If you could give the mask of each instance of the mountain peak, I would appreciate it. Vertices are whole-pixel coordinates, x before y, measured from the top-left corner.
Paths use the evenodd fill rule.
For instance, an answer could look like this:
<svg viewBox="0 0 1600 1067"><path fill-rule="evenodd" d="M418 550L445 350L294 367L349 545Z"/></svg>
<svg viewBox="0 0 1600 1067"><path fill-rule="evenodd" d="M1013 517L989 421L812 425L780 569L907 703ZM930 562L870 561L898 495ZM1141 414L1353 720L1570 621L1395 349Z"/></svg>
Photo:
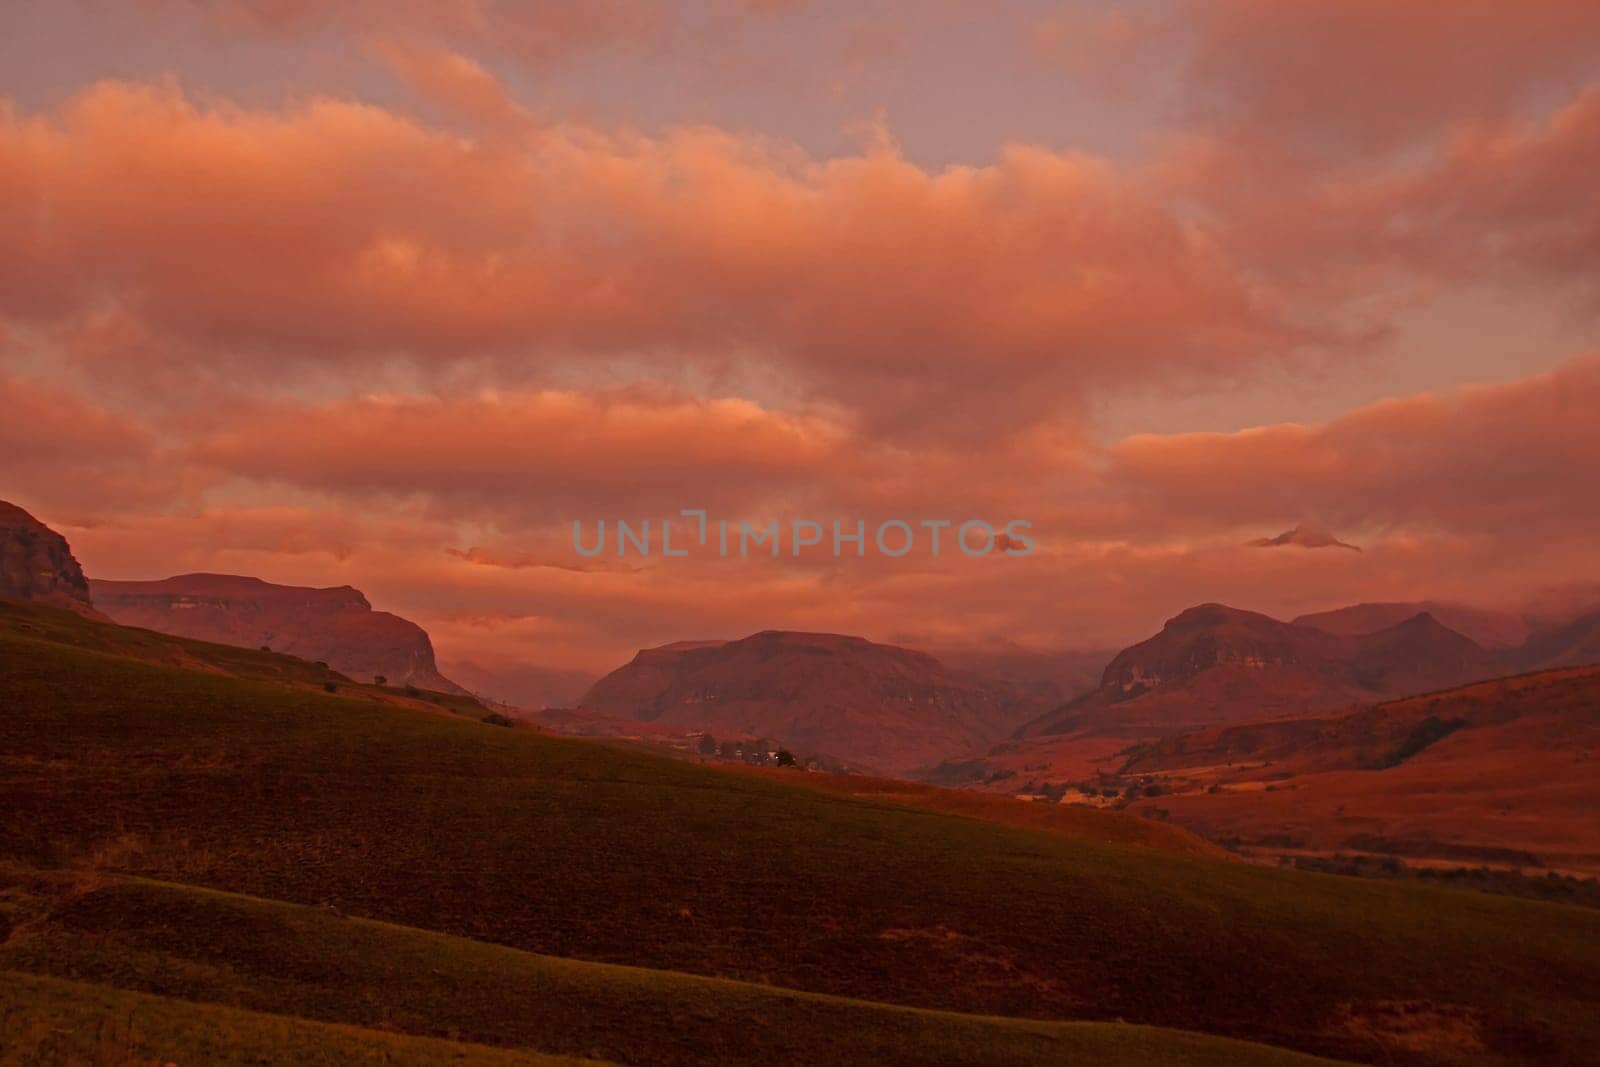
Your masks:
<svg viewBox="0 0 1600 1067"><path fill-rule="evenodd" d="M1163 629L1167 631L1180 631L1213 627L1229 624L1257 625L1263 623L1270 625L1280 625L1277 621L1259 613L1231 607L1222 603L1209 602L1185 609L1165 623Z"/></svg>
<svg viewBox="0 0 1600 1067"><path fill-rule="evenodd" d="M1358 552L1362 551L1358 546L1341 541L1325 529L1309 524L1302 523L1289 530L1274 537L1257 539L1247 543L1252 547L1272 547L1295 546L1307 549L1326 548L1342 548Z"/></svg>

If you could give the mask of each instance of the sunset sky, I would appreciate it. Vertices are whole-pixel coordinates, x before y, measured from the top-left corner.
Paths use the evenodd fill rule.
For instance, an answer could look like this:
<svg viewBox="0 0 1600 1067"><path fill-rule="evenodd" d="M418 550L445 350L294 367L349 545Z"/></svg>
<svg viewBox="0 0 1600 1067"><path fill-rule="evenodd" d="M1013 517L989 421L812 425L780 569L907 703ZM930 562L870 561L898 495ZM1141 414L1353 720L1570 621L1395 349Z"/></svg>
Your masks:
<svg viewBox="0 0 1600 1067"><path fill-rule="evenodd" d="M0 493L65 534L91 577L153 578L202 569L316 586L350 584L430 630L442 659L608 669L645 645L793 627L937 646L1008 639L1039 649L1125 645L1190 604L1214 600L1284 616L1365 600L1434 597L1497 605L1600 579L1600 11L1594 0L1181 0L1120 3L776 0L475 2L258 0L16 1L0 6ZM697 506L726 518L1031 520L1037 549L1029 558L582 559L572 550L571 521L657 519ZM1320 525L1365 551L1245 547L1301 523Z"/></svg>

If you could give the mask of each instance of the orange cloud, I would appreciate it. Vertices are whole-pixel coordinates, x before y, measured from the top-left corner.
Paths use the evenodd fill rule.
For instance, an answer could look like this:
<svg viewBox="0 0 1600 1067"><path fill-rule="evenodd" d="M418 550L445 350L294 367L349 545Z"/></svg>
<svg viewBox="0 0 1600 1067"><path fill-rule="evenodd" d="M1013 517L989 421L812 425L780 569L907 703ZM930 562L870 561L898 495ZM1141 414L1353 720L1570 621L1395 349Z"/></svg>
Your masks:
<svg viewBox="0 0 1600 1067"><path fill-rule="evenodd" d="M276 373L284 359L335 362L400 355L428 366L490 356L522 371L601 358L714 368L740 357L774 365L800 389L869 412L882 426L907 432L944 418L943 433L1003 417L1012 424L1071 407L1087 385L1153 373L1228 372L1311 339L1275 311L1269 289L1244 279L1204 231L1169 214L1127 175L1096 159L1013 145L993 165L928 171L885 150L818 161L793 147L696 127L649 137L554 125L515 145L462 138L376 107L318 98L283 113L196 102L175 87L100 83L49 115L0 114L0 238L18 251L0 271L2 309L18 317L80 313L114 299L165 333L218 347L237 363L255 354Z"/></svg>
<svg viewBox="0 0 1600 1067"><path fill-rule="evenodd" d="M36 507L89 514L107 508L147 507L170 499L186 488L196 487L186 470L167 464L155 436L141 424L100 407L58 387L31 379L0 377L0 456L5 458L0 478L0 499L26 500Z"/></svg>
<svg viewBox="0 0 1600 1067"><path fill-rule="evenodd" d="M674 515L683 507L734 507L806 488L842 459L849 435L838 422L825 416L771 412L745 400L699 398L647 388L596 394L548 391L487 393L456 398L429 396L372 397L312 407L265 408L228 418L226 426L201 435L188 451L192 459L238 476L342 494L422 495L458 519L477 513L519 527L584 519Z"/></svg>
<svg viewBox="0 0 1600 1067"><path fill-rule="evenodd" d="M1600 407L1600 354L1573 360L1556 371L1512 383L1470 387L1450 396L1427 394L1375 403L1320 426L1277 425L1228 434L1147 435L1128 439L1112 449L1109 479L1150 512L1216 528L1248 523L1269 524L1304 515L1343 527L1410 528L1490 538L1508 553L1523 551L1537 539L1592 538L1600 523L1600 426L1591 414Z"/></svg>

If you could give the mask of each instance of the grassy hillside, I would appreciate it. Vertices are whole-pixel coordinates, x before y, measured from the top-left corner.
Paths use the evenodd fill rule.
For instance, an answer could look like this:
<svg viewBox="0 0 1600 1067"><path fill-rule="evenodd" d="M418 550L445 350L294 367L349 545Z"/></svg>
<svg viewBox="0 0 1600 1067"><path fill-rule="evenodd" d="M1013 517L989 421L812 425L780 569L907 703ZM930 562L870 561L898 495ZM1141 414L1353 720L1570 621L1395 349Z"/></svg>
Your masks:
<svg viewBox="0 0 1600 1067"><path fill-rule="evenodd" d="M407 686L380 686L357 683L321 663L313 663L293 656L177 637L146 629L102 623L33 603L0 598L0 628L21 636L150 663L164 664L204 672L324 691L332 691L384 703L436 708L478 719L489 710L473 697L422 690Z"/></svg>
<svg viewBox="0 0 1600 1067"><path fill-rule="evenodd" d="M373 1031L174 1000L86 984L0 971L0 1066L97 1065L124 1067L157 1067L166 1063L204 1064L210 1067L255 1067L270 1063L292 1063L300 1067L355 1067L401 1063L423 1067L470 1064L485 1067L561 1067L586 1062L522 1050L496 1049Z"/></svg>
<svg viewBox="0 0 1600 1067"><path fill-rule="evenodd" d="M262 1011L495 1045L518 1046L627 1063L754 1063L804 1059L828 1064L1022 1064L1077 1058L1104 1064L1291 1064L1320 1062L1298 1054L1206 1036L1110 1023L1052 1023L924 1011L681 974L553 958L401 927L332 915L326 911L164 884L119 882L57 895L45 918L0 949L0 965L199 1001L218 1001Z"/></svg>
<svg viewBox="0 0 1600 1067"><path fill-rule="evenodd" d="M1283 871L1001 825L514 730L324 692L132 660L17 628L15 612L0 627L0 855L30 866L129 873L296 903L555 956L687 972L926 1008L1047 1019L1109 1019L1217 1033L1373 1062L1586 1062L1600 1040L1600 917L1595 911L1439 889Z"/></svg>

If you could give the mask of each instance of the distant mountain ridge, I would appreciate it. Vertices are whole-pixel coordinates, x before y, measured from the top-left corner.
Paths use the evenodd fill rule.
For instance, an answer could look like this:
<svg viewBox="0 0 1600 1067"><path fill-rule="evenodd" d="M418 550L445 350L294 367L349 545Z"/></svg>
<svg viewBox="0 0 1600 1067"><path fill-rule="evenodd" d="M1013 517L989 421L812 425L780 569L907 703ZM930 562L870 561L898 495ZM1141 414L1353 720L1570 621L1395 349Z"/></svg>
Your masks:
<svg viewBox="0 0 1600 1067"><path fill-rule="evenodd" d="M536 712L548 708L565 708L577 703L597 679L594 672L524 664L488 665L471 660L453 660L440 665L440 669L475 695L513 710Z"/></svg>
<svg viewBox="0 0 1600 1067"><path fill-rule="evenodd" d="M631 662L599 680L582 701L585 708L621 717L692 725L715 734L719 731L778 738L798 752L823 754L867 768L899 773L937 762L954 753L978 750L1005 736L1042 707L1017 688L949 667L925 653L845 635L766 631L729 642L682 642L640 651Z"/></svg>
<svg viewBox="0 0 1600 1067"><path fill-rule="evenodd" d="M1514 613L1473 607L1466 605L1428 600L1413 602L1367 602L1332 610L1302 615L1292 620L1293 625L1309 626L1336 634L1354 637L1394 626L1425 611L1445 626L1468 637L1486 649L1515 647L1526 641L1532 629L1526 620Z"/></svg>
<svg viewBox="0 0 1600 1067"><path fill-rule="evenodd" d="M1099 688L1026 725L1019 737L1097 730L1132 731L1133 735L1183 726L1327 709L1460 684L1496 674L1497 662L1474 641L1446 627L1426 611L1390 628L1356 636L1339 635L1219 604L1207 604L1188 609L1168 621L1160 633L1119 653L1106 670Z"/></svg>
<svg viewBox="0 0 1600 1067"><path fill-rule="evenodd" d="M467 691L438 672L430 637L419 625L390 613L374 611L363 593L349 586L317 588L278 585L247 576L198 573L151 581L90 580L89 590L103 611L116 622L179 636L250 648L263 647L321 663L362 682L381 675L394 685L406 684L441 692L463 694Z"/></svg>

